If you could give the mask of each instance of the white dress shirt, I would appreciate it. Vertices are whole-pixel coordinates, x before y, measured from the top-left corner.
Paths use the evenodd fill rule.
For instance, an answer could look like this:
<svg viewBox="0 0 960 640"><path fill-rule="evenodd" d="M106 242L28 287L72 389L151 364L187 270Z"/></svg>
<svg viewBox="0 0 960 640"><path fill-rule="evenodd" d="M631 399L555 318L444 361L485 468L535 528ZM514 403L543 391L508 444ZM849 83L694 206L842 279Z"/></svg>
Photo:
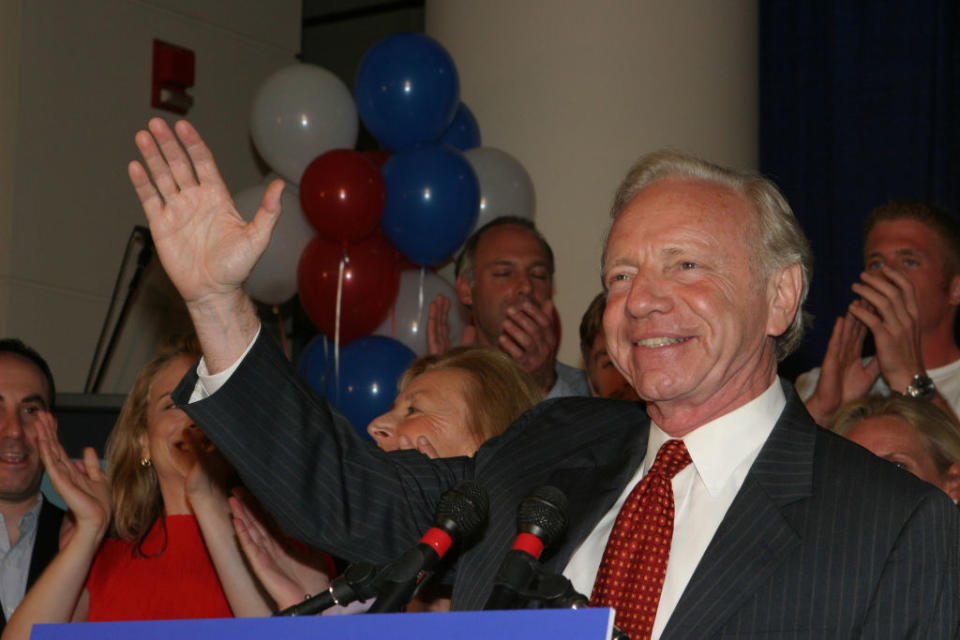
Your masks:
<svg viewBox="0 0 960 640"><path fill-rule="evenodd" d="M763 394L730 413L699 427L682 438L693 462L672 479L675 504L674 527L668 564L660 600L652 632L652 639L659 638L701 558L786 404L786 399L778 378ZM611 510L607 512L573 554L563 573L580 593L591 595L606 544L617 516L630 492L652 465L660 448L670 437L652 422L645 459Z"/></svg>
<svg viewBox="0 0 960 640"><path fill-rule="evenodd" d="M11 546L4 517L0 513L0 602L2 602L4 615L8 621L24 597L30 565L38 528L37 524L42 502L39 493L36 502L21 518L18 524L19 536L15 544Z"/></svg>
<svg viewBox="0 0 960 640"><path fill-rule="evenodd" d="M216 374L210 374L203 356L201 358L197 368L198 380L190 396L189 403L193 403L211 396L224 385L236 370L252 348L262 329L262 324L256 334L242 354L226 369Z"/></svg>

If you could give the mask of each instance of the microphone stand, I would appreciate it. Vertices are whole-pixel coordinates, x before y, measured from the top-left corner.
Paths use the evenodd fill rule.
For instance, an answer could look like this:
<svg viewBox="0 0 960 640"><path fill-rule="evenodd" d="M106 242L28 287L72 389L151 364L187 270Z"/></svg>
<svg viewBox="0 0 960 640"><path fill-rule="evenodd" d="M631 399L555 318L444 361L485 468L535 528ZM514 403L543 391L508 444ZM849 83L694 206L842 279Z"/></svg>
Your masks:
<svg viewBox="0 0 960 640"><path fill-rule="evenodd" d="M402 557L386 566L378 583L379 594L376 600L367 613L390 613L399 612L416 594L432 573L422 569L427 560L427 556L421 544L405 553Z"/></svg>
<svg viewBox="0 0 960 640"><path fill-rule="evenodd" d="M273 616L294 616L315 615L335 605L346 605L358 600L365 600L375 596L379 593L379 582L383 569L366 562L358 562L349 565L342 575L333 580L327 590L310 597L299 603L277 612Z"/></svg>
<svg viewBox="0 0 960 640"><path fill-rule="evenodd" d="M547 573L538 566L532 589L517 593L518 596L538 604L542 608L559 608L580 609L589 607L589 598L575 590L570 580L561 574ZM629 640L628 634L614 625L611 632L611 640Z"/></svg>

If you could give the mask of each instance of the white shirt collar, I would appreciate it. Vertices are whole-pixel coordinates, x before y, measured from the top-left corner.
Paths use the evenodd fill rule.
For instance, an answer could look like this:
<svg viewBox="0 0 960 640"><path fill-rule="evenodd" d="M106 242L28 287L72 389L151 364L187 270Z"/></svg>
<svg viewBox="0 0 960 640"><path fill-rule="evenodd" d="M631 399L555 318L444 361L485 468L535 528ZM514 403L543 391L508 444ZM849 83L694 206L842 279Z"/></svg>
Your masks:
<svg viewBox="0 0 960 640"><path fill-rule="evenodd" d="M711 496L718 493L743 460L757 453L768 437L786 404L786 399L778 377L763 393L737 409L699 427L682 438L692 459L694 467ZM671 437L651 420L648 445L644 463L644 470L650 469L660 448Z"/></svg>

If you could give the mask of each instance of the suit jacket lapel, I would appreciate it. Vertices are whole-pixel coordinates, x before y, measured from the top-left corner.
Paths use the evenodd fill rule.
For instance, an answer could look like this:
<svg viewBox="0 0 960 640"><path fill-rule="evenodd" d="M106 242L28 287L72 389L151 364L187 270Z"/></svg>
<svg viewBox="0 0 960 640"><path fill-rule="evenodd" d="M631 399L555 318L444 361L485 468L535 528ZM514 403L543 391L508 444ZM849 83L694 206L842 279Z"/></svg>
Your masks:
<svg viewBox="0 0 960 640"><path fill-rule="evenodd" d="M649 422L637 426L638 434L631 446L620 450L606 463L598 466L559 469L551 475L547 483L560 489L568 497L568 531L556 551L543 557L545 569L561 573L574 552L587 537L602 517L611 509L645 456L649 432Z"/></svg>
<svg viewBox="0 0 960 640"><path fill-rule="evenodd" d="M789 384L784 382L787 405L705 552L665 629L662 638L708 637L715 634L738 608L762 586L772 573L802 541L786 521L782 513L782 506L811 495L815 431L803 405Z"/></svg>
<svg viewBox="0 0 960 640"><path fill-rule="evenodd" d="M26 587L28 590L57 553L59 549L59 535L64 512L43 498L37 522L37 531L31 558Z"/></svg>

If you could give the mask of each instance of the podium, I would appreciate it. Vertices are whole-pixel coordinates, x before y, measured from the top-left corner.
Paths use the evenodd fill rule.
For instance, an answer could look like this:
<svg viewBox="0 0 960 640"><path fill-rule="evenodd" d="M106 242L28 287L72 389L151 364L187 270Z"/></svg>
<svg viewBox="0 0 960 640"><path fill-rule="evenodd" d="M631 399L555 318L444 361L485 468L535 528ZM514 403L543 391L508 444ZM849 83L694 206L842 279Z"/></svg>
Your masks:
<svg viewBox="0 0 960 640"><path fill-rule="evenodd" d="M519 639L528 640L539 638L554 640L609 640L615 614L610 608L590 608L577 610L550 610L474 611L439 613L419 613L260 618L81 623L34 625L31 640L81 640L130 638L136 640L200 639L215 640L269 640L276 637L294 640L311 638L362 640L414 640L455 638L459 640Z"/></svg>

